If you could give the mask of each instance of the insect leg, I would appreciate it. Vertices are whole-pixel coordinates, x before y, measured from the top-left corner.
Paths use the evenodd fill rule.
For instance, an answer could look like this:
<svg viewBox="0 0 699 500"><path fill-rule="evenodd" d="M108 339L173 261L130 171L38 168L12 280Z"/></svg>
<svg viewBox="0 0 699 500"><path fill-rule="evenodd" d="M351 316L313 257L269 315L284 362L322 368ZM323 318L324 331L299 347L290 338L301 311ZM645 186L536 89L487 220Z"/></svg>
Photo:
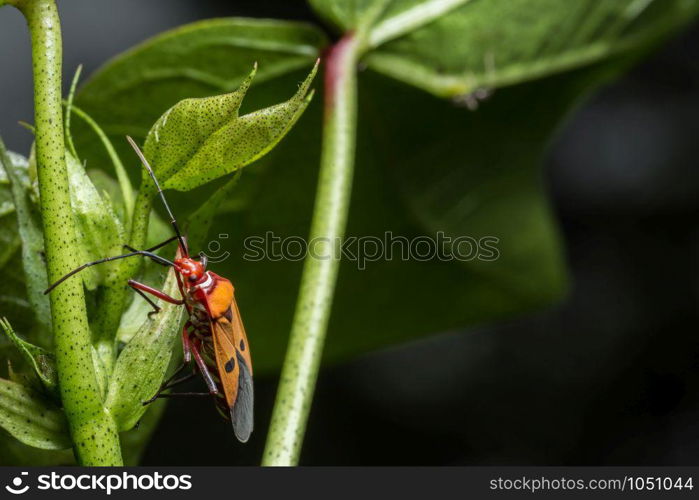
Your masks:
<svg viewBox="0 0 699 500"><path fill-rule="evenodd" d="M180 299L176 299L159 290L149 286L133 280L128 280L128 285L138 291L142 291L150 294L167 302L178 305L182 305L184 301Z"/></svg>
<svg viewBox="0 0 699 500"><path fill-rule="evenodd" d="M167 393L161 393L159 392L150 399L142 403L145 406L152 403L157 399L164 398L187 397L211 397L212 395L207 392L189 392Z"/></svg>
<svg viewBox="0 0 699 500"><path fill-rule="evenodd" d="M148 313L148 317L150 318L151 316L160 312L161 308L152 301L144 292L139 289L134 287L134 290L145 300L153 307L153 310Z"/></svg>
<svg viewBox="0 0 699 500"><path fill-rule="evenodd" d="M182 332L183 357L185 363L189 363L191 360L191 349L189 337L189 333L188 329L192 326L188 320L184 326Z"/></svg>
<svg viewBox="0 0 699 500"><path fill-rule="evenodd" d="M156 398L165 398L186 397L211 397L211 394L207 392L182 392L180 393L165 393L157 395Z"/></svg>
<svg viewBox="0 0 699 500"><path fill-rule="evenodd" d="M162 384L160 388L153 397L146 401L142 403L145 406L155 401L156 399L169 396L164 395L162 391L168 390L195 377L197 373L192 373L184 376L174 380L172 379L187 366L187 364L183 364L167 381ZM210 393L205 393L208 395Z"/></svg>
<svg viewBox="0 0 699 500"><path fill-rule="evenodd" d="M186 375L174 380L168 382L162 389L163 390L171 389L172 388L193 378L197 376L197 374L195 373L191 373L187 375Z"/></svg>
<svg viewBox="0 0 699 500"><path fill-rule="evenodd" d="M161 392L172 387L175 385L190 379L192 375L185 376L177 380L172 380L187 364L186 362L182 364L174 374L162 385L160 389L152 398L147 401L143 402L143 405L147 405L159 398L167 398L197 396L214 396L219 393L218 389L208 368L199 350L199 345L197 341L190 343L185 325L183 333L183 342L186 340L189 350L192 354L206 384L210 392L204 393L189 392L179 393L164 393Z"/></svg>
<svg viewBox="0 0 699 500"><path fill-rule="evenodd" d="M183 362L168 379L161 384L161 386L160 391L164 390L169 387L170 387L173 381L188 365L186 362Z"/></svg>
<svg viewBox="0 0 699 500"><path fill-rule="evenodd" d="M204 360L200 353L199 348L198 342L195 341L191 346L191 351L194 357L196 363L202 375L211 395L215 395L218 394L218 389L209 370L208 369Z"/></svg>

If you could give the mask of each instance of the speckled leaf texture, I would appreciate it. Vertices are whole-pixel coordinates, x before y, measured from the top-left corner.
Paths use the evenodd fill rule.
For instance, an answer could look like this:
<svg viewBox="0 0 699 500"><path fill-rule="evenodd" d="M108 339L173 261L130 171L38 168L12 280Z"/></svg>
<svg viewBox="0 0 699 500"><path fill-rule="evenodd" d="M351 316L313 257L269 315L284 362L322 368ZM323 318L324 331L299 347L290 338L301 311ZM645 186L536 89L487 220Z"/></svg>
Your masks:
<svg viewBox="0 0 699 500"><path fill-rule="evenodd" d="M122 158L133 158L123 138L125 134L143 140L154 122L171 106L183 99L227 93L236 90L257 63L258 70L254 81L258 85L303 68L310 68L319 55L319 48L327 43L322 31L309 25L282 21L238 18L221 18L192 23L156 36L113 60L89 78L76 97L76 104L89 112L111 138ZM99 146L87 132L86 125L76 122L73 128L76 149L91 158ZM289 89L267 106L288 95Z"/></svg>
<svg viewBox="0 0 699 500"><path fill-rule="evenodd" d="M286 102L240 116L238 110L257 70L252 72L235 92L204 98L192 98L181 101L164 113L153 126L147 135L144 152L163 187L187 191L221 177L255 161L273 148L293 126L311 101L312 95L308 91L317 69L317 64L292 97ZM144 172L143 182L150 182L148 174Z"/></svg>
<svg viewBox="0 0 699 500"><path fill-rule="evenodd" d="M499 256L495 261L377 260L360 272L355 261L342 262L324 357L329 362L426 335L512 317L556 303L568 289L563 253L540 174L541 162L553 133L571 110L592 91L616 77L665 37L691 20L699 3L695 0L583 0L575 3L539 0L473 0L396 37L390 23L415 7L435 6L435 2L398 1L385 3L373 29L395 35L371 49L363 59L369 69L359 73L359 108L356 170L347 236L435 237L439 230L450 236L497 237ZM77 103L97 119L118 146L126 133L143 138L156 119L183 98L215 95L234 90L246 79L255 60L259 69L242 107L253 110L276 104L304 79L327 43L317 29L293 23L233 20L199 22L163 35L128 52L100 70L76 96ZM296 125L274 150L245 170L223 204L208 236L231 255L210 268L235 282L236 296L255 353L255 374L277 371L283 359L302 266L301 261L244 259L244 238L273 232L278 237L307 236L317 180L323 100L316 97ZM339 31L363 19L366 7L375 7L373 1L314 1L312 6ZM171 196L176 214L193 212L223 180L187 193L186 197ZM103 154L90 144L91 136L76 129L76 143L91 165L99 165ZM471 112L464 92L480 86L497 87L494 94ZM404 74L378 62L375 56L398 58L415 68ZM496 69L519 77L474 78L464 68L478 75L494 60ZM265 31L266 46L247 42L253 32ZM565 55L566 64L548 64L556 50ZM601 53L589 48L603 45L610 49ZM461 26L482 27L467 33ZM157 71L149 70L143 61L149 61ZM118 90L128 81L128 91Z"/></svg>
<svg viewBox="0 0 699 500"><path fill-rule="evenodd" d="M0 379L0 426L21 442L32 447L50 450L59 450L71 447L66 420L62 411L31 390L11 381Z"/></svg>
<svg viewBox="0 0 699 500"><path fill-rule="evenodd" d="M76 263L90 262L111 255L119 253L125 240L123 228L105 191L100 194L78 160L66 150L66 160L70 185L71 205L79 234L76 252ZM97 266L88 268L81 272L81 277L87 288L91 290L95 289L99 283L103 281L107 271L107 266Z"/></svg>
<svg viewBox="0 0 699 500"><path fill-rule="evenodd" d="M119 356L110 380L105 405L114 418L120 431L129 430L135 425L148 408L142 404L156 393L163 379L172 355L174 344L180 332L178 327L184 312L182 306L160 302L162 310L151 319L145 319L140 329L129 342ZM177 296L178 290L174 272L170 272L163 290L172 296Z"/></svg>

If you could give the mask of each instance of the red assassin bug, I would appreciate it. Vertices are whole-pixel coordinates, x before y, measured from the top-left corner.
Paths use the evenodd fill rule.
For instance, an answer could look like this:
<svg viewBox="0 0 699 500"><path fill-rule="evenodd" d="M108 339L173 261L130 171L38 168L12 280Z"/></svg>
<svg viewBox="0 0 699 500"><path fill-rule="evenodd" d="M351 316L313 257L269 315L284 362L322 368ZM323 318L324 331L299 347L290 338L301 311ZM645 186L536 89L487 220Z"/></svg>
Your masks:
<svg viewBox="0 0 699 500"><path fill-rule="evenodd" d="M173 267L182 299L174 298L159 290L130 279L127 283L154 308L149 315L157 313L160 309L147 294L152 295L166 302L185 306L189 315L182 332L182 339L184 355L182 364L169 379L165 381L155 395L143 404L147 405L160 397L191 396L212 396L223 417L230 417L236 438L245 443L253 431L253 389L251 357L246 334L234 296L234 288L230 281L206 269L207 261L206 255L201 252L199 261L190 257L188 246L181 232L152 169L134 141L127 136L128 140L153 180L176 235L148 250L138 250L126 245L129 253L102 259L84 264L68 273L50 286L44 293L49 293L62 282L86 268L98 264L136 256L147 257L159 264ZM176 378L191 362L192 357L208 388L208 393L162 393L178 384L195 376L195 372L180 378ZM175 261L170 261L152 252L175 240L179 241Z"/></svg>

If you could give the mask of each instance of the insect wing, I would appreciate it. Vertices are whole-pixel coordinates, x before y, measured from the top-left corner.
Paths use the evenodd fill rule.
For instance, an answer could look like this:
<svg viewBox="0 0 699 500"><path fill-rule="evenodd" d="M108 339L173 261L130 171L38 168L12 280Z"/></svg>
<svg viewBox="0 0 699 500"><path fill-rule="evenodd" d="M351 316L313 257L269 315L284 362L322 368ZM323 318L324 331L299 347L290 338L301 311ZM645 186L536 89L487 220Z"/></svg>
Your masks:
<svg viewBox="0 0 699 500"><path fill-rule="evenodd" d="M229 408L233 427L237 438L242 442L246 442L253 430L253 405L254 397L251 362L247 340L235 299L231 303L230 313L220 317L212 323L212 330L214 342L217 366Z"/></svg>
<svg viewBox="0 0 699 500"><path fill-rule="evenodd" d="M229 407L233 405L237 397L239 372L240 369L235 348L232 343L226 330L230 330L230 325L225 318L221 319L212 323L212 331L214 343L215 357L221 383L223 387L227 403Z"/></svg>

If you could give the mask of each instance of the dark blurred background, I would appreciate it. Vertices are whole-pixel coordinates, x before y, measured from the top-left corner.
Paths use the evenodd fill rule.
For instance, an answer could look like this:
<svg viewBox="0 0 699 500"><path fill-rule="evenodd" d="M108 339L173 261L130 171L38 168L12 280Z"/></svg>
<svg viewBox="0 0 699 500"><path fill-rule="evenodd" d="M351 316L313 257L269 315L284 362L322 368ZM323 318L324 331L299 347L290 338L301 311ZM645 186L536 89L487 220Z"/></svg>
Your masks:
<svg viewBox="0 0 699 500"><path fill-rule="evenodd" d="M694 167L699 150L699 26L673 40L621 80L598 93L573 115L554 142L544 170L564 239L573 282L570 296L557 307L504 324L436 335L425 340L379 352L322 370L302 456L302 464L369 465L523 464L548 465L602 465L625 464L699 465L699 318L697 312L699 285L699 171ZM111 56L160 31L201 18L233 15L295 19L313 19L303 2L274 1L152 0L73 0L59 2L63 23L66 80L81 62L87 76ZM276 378L256 378L257 432L247 446L239 445L207 401L172 401L144 457L143 465L258 464L277 383ZM31 70L27 36L21 15L7 7L0 18L0 132L9 148L26 154L32 140L16 121L32 121Z"/></svg>

